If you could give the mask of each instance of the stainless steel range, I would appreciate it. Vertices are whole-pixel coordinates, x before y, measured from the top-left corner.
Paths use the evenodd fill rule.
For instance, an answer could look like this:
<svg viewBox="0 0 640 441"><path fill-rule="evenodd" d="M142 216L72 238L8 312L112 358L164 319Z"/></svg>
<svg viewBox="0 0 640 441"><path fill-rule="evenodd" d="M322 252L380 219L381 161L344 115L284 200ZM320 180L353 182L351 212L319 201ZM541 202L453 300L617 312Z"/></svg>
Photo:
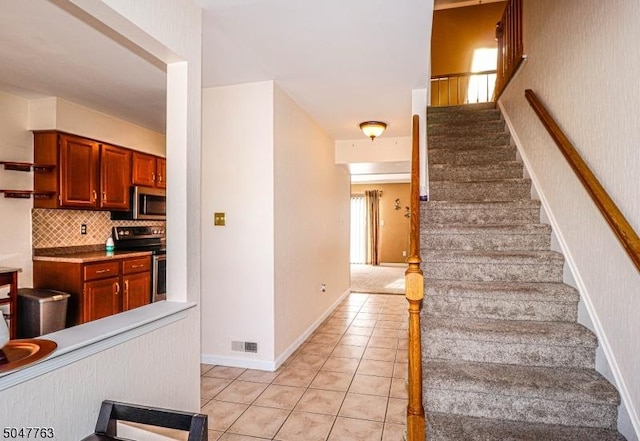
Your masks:
<svg viewBox="0 0 640 441"><path fill-rule="evenodd" d="M164 227L154 226L124 226L122 227L113 227L112 232L112 236L114 240L115 249L121 251L152 251L152 271L151 278L152 282L151 293L151 302L166 300L166 248L164 238L165 233Z"/></svg>

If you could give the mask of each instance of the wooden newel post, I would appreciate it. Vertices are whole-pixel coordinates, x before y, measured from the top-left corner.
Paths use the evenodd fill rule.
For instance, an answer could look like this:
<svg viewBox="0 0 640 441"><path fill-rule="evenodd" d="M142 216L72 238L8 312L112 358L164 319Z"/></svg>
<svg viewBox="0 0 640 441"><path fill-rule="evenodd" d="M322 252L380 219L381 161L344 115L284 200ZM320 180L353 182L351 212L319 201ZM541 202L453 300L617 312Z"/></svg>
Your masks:
<svg viewBox="0 0 640 441"><path fill-rule="evenodd" d="M409 334L408 357L408 390L409 400L407 408L407 441L424 441L426 433L425 411L422 402L422 369L420 315L424 286L423 276L420 266L421 259L415 255L408 259L409 265L405 275L406 295L409 305Z"/></svg>
<svg viewBox="0 0 640 441"><path fill-rule="evenodd" d="M420 236L419 227L420 221L419 166L419 117L414 114L413 119L412 165L411 182L411 213L410 256L407 261L409 265L405 275L405 293L409 306L408 381L407 432L407 441L426 441L426 425L424 408L422 402L422 369L421 346L420 312L424 295L424 280L422 271L420 267L421 262L420 253Z"/></svg>

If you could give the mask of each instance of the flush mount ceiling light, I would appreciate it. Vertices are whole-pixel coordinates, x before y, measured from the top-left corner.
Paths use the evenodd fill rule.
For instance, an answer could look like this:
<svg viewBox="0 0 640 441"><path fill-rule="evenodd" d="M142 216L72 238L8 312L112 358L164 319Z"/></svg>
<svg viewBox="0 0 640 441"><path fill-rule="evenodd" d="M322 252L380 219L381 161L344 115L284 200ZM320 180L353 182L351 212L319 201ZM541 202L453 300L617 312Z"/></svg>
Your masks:
<svg viewBox="0 0 640 441"><path fill-rule="evenodd" d="M360 124L359 126L360 128L366 136L370 137L373 142L374 138L379 136L383 133L387 126L387 124L383 122L375 121L368 121Z"/></svg>

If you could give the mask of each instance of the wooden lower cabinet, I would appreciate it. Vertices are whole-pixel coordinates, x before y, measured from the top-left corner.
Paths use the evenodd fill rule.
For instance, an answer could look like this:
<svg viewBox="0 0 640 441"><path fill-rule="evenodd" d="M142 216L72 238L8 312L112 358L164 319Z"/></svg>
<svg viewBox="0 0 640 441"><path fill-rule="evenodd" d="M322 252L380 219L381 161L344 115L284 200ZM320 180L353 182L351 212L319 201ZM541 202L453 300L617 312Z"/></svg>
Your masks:
<svg viewBox="0 0 640 441"><path fill-rule="evenodd" d="M87 322L109 316L120 312L119 303L119 278L111 278L103 280L99 280L85 283L83 289L84 293L83 322Z"/></svg>
<svg viewBox="0 0 640 441"><path fill-rule="evenodd" d="M39 288L59 290L70 294L67 315L67 327L77 325L149 304L151 300L151 256L128 258L122 256L97 262L85 263L34 260L33 278L35 288Z"/></svg>

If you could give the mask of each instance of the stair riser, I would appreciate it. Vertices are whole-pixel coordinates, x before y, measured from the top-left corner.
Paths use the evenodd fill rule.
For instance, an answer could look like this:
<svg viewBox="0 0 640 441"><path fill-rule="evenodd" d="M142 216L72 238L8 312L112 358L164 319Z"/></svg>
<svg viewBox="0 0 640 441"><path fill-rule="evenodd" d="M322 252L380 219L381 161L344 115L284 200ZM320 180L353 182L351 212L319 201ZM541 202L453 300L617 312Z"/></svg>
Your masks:
<svg viewBox="0 0 640 441"><path fill-rule="evenodd" d="M488 234L423 234L421 238L421 248L425 250L442 250L446 249L459 250L493 250L497 251L522 250L550 250L550 237L549 233L543 234Z"/></svg>
<svg viewBox="0 0 640 441"><path fill-rule="evenodd" d="M484 111L489 110L489 111L500 112L496 107L496 102L486 102L484 103L477 103L465 104L446 106L428 106L427 109L428 113L438 113L442 112L446 113L451 112L463 112L476 113L480 111Z"/></svg>
<svg viewBox="0 0 640 441"><path fill-rule="evenodd" d="M459 134L470 135L492 133L506 133L506 127L504 121L500 120L481 120L477 121L470 121L456 122L450 121L446 123L435 123L431 122L427 127L427 135L438 135Z"/></svg>
<svg viewBox="0 0 640 441"><path fill-rule="evenodd" d="M494 224L497 225L506 225L511 224L520 225L533 223L539 221L540 217L539 207L529 207L525 208L517 207L504 208L496 209L491 207L470 209L441 209L431 207L422 209L421 218L425 222L431 224L449 224L454 223L476 225Z"/></svg>
<svg viewBox="0 0 640 441"><path fill-rule="evenodd" d="M579 368L595 368L595 348L591 347L559 346L540 344L505 343L492 341L469 340L438 337L430 337L429 331L423 331L425 335L426 347L426 358L450 360L460 360L476 362L497 363L532 366Z"/></svg>
<svg viewBox="0 0 640 441"><path fill-rule="evenodd" d="M516 152L515 148L510 147L508 148L494 148L466 150L446 149L437 149L429 151L428 160L430 164L474 165L487 164L494 164L498 162L509 161L515 161L516 157Z"/></svg>
<svg viewBox="0 0 640 441"><path fill-rule="evenodd" d="M575 322L577 318L577 303L559 303L532 301L519 298L511 300L499 299L485 299L481 298L432 296L424 299L423 306L423 311L427 314L435 316L503 320L546 321Z"/></svg>
<svg viewBox="0 0 640 441"><path fill-rule="evenodd" d="M562 282L562 264L555 263L535 264L500 263L496 264L492 263L469 263L447 262L429 262L423 259L423 271L426 278L440 280L450 280L471 281L475 282L484 281L525 282Z"/></svg>
<svg viewBox="0 0 640 441"><path fill-rule="evenodd" d="M469 148L473 147L478 148L482 148L490 146L505 146L510 145L510 136L507 134L494 134L490 134L477 136L461 135L446 135L428 136L428 141L429 148L448 148L452 149L461 148Z"/></svg>
<svg viewBox="0 0 640 441"><path fill-rule="evenodd" d="M578 401L560 401L548 399L520 397L474 392L434 389L428 388L428 382L425 382L426 399L425 408L428 412L435 412L448 413L486 418L492 418L553 424L560 424L570 426L584 426L614 429L616 425L617 411L618 406Z"/></svg>
<svg viewBox="0 0 640 441"><path fill-rule="evenodd" d="M436 181L431 183L430 192L431 201L508 201L530 199L531 197L531 184L527 181L467 182Z"/></svg>
<svg viewBox="0 0 640 441"><path fill-rule="evenodd" d="M517 179L523 177L523 170L521 164L515 163L513 165L509 164L502 167L490 166L483 167L479 166L472 167L466 166L452 166L432 165L429 169L429 179L432 181L456 181L460 182L489 180L506 179Z"/></svg>

